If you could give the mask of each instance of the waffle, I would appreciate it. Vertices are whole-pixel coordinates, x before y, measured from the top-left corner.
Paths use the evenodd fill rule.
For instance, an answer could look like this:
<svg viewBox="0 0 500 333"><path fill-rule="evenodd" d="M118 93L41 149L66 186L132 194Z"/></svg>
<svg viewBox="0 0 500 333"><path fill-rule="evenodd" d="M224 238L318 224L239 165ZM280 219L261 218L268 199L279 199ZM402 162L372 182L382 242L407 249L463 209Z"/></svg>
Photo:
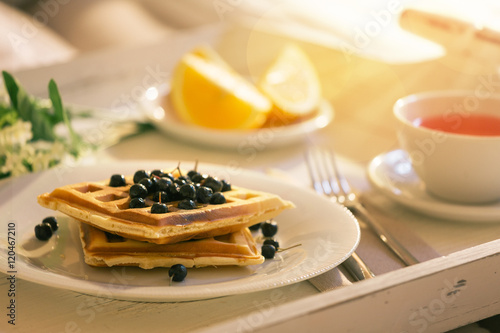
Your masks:
<svg viewBox="0 0 500 333"><path fill-rule="evenodd" d="M275 217L285 209L294 207L293 203L283 200L274 194L235 187L223 193L227 202L219 205L203 204L192 210L177 209L177 202L166 203L170 212L163 214L151 214L152 200L146 198L146 207L132 209L128 208L130 200L128 191L133 181L131 176L125 178L128 185L121 187L111 187L107 185L109 181L93 182L87 182L63 186L52 191L38 196L38 202L41 206L62 212L76 219L108 232L127 238L161 244L176 243L191 239L199 239L228 234L249 226Z"/></svg>
<svg viewBox="0 0 500 333"><path fill-rule="evenodd" d="M80 231L85 261L88 265L101 267L122 266L138 266L144 269L150 269L156 267L169 267L175 264L181 264L187 267L217 266L230 265L244 266L259 264L265 261L258 251L254 240L247 227L234 233L197 240L193 240L172 244L155 244L127 239L100 230L84 223L80 223Z"/></svg>

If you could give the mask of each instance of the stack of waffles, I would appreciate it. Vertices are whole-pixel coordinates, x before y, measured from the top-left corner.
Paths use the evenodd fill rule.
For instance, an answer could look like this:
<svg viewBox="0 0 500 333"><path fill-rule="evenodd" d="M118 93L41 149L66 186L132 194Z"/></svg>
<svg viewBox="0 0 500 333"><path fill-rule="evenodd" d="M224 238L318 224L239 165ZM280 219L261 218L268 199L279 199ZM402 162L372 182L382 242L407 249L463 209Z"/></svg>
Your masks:
<svg viewBox="0 0 500 333"><path fill-rule="evenodd" d="M182 264L187 267L234 265L242 266L260 264L264 260L248 227L255 224L275 217L285 209L294 207L292 203L282 199L277 195L233 186L230 190L223 192L227 202L220 204L197 204L196 208L188 210L177 208L178 201L167 202L168 213L152 214L151 207L154 203L151 195L145 198L146 207L140 208L129 208L130 198L129 189L134 184L133 176L126 176L126 185L115 187L109 185L110 181L86 182L63 186L38 196L38 201L41 206L62 212L80 222L81 240L86 263L93 266L138 266L145 269L157 267L169 267L175 264Z"/></svg>

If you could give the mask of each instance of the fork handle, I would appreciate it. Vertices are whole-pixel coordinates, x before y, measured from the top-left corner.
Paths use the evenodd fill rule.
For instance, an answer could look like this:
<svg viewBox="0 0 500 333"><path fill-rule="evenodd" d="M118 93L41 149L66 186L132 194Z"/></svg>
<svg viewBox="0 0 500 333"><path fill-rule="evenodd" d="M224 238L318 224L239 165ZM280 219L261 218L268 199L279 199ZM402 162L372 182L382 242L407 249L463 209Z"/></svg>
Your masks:
<svg viewBox="0 0 500 333"><path fill-rule="evenodd" d="M399 241L390 234L377 222L372 218L370 214L362 204L358 204L351 207L358 216L367 223L379 238L383 242L385 243L387 247L393 251L396 256L402 260L407 266L418 264L419 262Z"/></svg>
<svg viewBox="0 0 500 333"><path fill-rule="evenodd" d="M374 273L370 269L358 255L354 251L349 258L344 261L342 265L349 273L355 280L359 281L375 277Z"/></svg>

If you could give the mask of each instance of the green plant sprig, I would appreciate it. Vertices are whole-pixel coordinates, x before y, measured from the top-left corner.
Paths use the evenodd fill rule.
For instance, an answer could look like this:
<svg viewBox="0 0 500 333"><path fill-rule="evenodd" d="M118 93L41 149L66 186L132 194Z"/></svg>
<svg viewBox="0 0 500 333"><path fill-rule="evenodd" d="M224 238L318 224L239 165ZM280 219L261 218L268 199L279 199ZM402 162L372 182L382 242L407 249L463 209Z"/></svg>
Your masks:
<svg viewBox="0 0 500 333"><path fill-rule="evenodd" d="M2 71L4 82L10 101L11 109L7 108L0 108L0 128L13 123L18 118L31 123L32 132L33 136L31 141L43 140L51 142L64 139L57 136L55 129L56 125L63 123L68 130L69 136L69 152L76 158L85 146L84 141L72 128L68 112L63 106L62 100L57 85L52 78L48 84L49 98L53 107L48 107L35 98L30 96L16 81L12 75L6 71Z"/></svg>

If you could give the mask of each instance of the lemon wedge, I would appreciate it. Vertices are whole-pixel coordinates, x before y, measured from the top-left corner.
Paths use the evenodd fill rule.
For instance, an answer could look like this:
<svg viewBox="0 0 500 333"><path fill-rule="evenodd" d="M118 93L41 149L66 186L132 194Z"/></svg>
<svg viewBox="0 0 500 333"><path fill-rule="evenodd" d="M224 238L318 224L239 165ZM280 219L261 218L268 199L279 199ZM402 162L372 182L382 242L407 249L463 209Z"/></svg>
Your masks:
<svg viewBox="0 0 500 333"><path fill-rule="evenodd" d="M210 61L231 71L234 71L226 61L211 47L207 45L202 45L204 46L199 46L191 51L192 54L198 56L202 58Z"/></svg>
<svg viewBox="0 0 500 333"><path fill-rule="evenodd" d="M275 60L265 72L258 84L259 89L270 98L274 106L273 113L279 113L276 116L287 122L292 122L296 120L310 115L316 111L320 102L322 93L319 79L315 68L308 56L297 46L293 44L289 44L283 49Z"/></svg>
<svg viewBox="0 0 500 333"><path fill-rule="evenodd" d="M220 58L210 51L198 49L183 56L174 71L171 88L171 101L176 112L183 121L205 127L216 129L251 129L261 127L265 122L272 106L271 101L254 86L233 70Z"/></svg>

